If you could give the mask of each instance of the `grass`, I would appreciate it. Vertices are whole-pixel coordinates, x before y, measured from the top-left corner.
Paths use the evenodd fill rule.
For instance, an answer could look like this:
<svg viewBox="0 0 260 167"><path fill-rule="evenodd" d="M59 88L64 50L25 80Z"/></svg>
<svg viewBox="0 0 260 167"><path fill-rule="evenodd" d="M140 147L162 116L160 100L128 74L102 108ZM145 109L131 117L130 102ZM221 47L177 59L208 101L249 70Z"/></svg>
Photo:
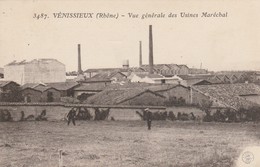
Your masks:
<svg viewBox="0 0 260 167"><path fill-rule="evenodd" d="M0 166L18 166L25 167L29 166L40 167L53 167L58 166L59 154L59 150L63 149L63 165L67 167L92 166L127 166L131 167L138 166L151 167L149 166L182 167L188 167L192 166L205 167L227 167L232 166L237 157L244 147L251 145L260 145L260 124L244 124L234 123L230 124L224 123L205 123L158 121L152 121L152 130L148 132L145 121L102 121L98 122L92 121L78 121L76 126L67 126L65 122L6 122L0 123Z"/></svg>

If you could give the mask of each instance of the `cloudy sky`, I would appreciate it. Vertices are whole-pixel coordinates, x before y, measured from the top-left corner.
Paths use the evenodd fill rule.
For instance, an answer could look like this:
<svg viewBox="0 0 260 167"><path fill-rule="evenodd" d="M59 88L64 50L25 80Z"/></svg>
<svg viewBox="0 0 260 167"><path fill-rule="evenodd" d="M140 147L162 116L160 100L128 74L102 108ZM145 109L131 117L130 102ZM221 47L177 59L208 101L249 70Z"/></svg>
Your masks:
<svg viewBox="0 0 260 167"><path fill-rule="evenodd" d="M49 1L41 2L36 0L32 1L2 1L0 3L0 67L14 60L29 60L41 58L53 58L57 59L66 65L67 71L77 70L77 44L80 43L82 52L82 69L105 67L121 67L123 60L129 59L130 66L138 66L139 58L139 41L143 42L143 62L148 64L148 33L149 25L153 25L154 47L154 63L168 63L185 64L191 67L200 67L201 62L203 68L211 70L260 70L260 11L260 2L256 0L246 1L201 0L193 1L144 1L140 2L134 1L112 1L108 2L100 0L96 1ZM96 13L103 13L120 14L118 19L109 18L105 19L89 18L54 18L53 13L60 13L94 13L94 18ZM200 17L202 12L212 13L217 12L228 13L228 17L210 18L204 18ZM166 18L156 18L142 19L141 16L147 13L164 13ZM35 19L33 15L42 13L46 14L50 18L44 19ZM200 15L197 17L180 17L181 12ZM128 13L139 14L139 18L129 18ZM169 13L177 14L177 18L168 18Z"/></svg>

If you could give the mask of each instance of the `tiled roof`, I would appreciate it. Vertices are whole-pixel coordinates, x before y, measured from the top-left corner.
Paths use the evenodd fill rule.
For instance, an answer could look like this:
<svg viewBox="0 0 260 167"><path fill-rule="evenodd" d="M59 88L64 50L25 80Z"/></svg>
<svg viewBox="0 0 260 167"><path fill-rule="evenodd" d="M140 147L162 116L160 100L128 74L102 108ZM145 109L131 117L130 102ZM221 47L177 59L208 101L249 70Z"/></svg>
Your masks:
<svg viewBox="0 0 260 167"><path fill-rule="evenodd" d="M40 83L27 83L21 86L22 89L29 88L35 88L36 86L43 85L43 86L46 84Z"/></svg>
<svg viewBox="0 0 260 167"><path fill-rule="evenodd" d="M24 91L29 89L35 91L42 93L43 92L34 88L28 87L26 87L24 88L20 91Z"/></svg>
<svg viewBox="0 0 260 167"><path fill-rule="evenodd" d="M177 75L184 80L188 80L199 79L208 79L212 77L214 75L205 74L203 75Z"/></svg>
<svg viewBox="0 0 260 167"><path fill-rule="evenodd" d="M177 65L181 68L184 68L182 67L188 68L188 66L186 65L180 64L182 65Z"/></svg>
<svg viewBox="0 0 260 167"><path fill-rule="evenodd" d="M146 89L134 88L126 88L122 89L106 89L90 97L85 101L86 103L95 104L112 105L116 105L135 97L143 93L147 92L155 94L163 98L165 97L159 94L158 94Z"/></svg>
<svg viewBox="0 0 260 167"><path fill-rule="evenodd" d="M104 72L101 72L91 78L109 79L110 79L114 76L119 73L120 74L126 77L124 74L118 71L108 71Z"/></svg>
<svg viewBox="0 0 260 167"><path fill-rule="evenodd" d="M177 84L157 84L145 83L139 82L141 83L133 82L129 82L131 83L126 83L122 85L118 84L112 84L107 87L107 89L120 89L127 88L132 89L130 88L134 89L133 88L144 90L147 90L148 89L154 92L163 91L168 90L177 86L181 86L185 87L185 86Z"/></svg>
<svg viewBox="0 0 260 167"><path fill-rule="evenodd" d="M40 90L39 91L43 92L50 89L54 89L54 88L46 86L40 85L33 88L36 90Z"/></svg>
<svg viewBox="0 0 260 167"><path fill-rule="evenodd" d="M42 84L36 84L30 83L32 84L26 84L22 86L22 90L29 89L31 89L37 91L42 92L46 91L50 89L54 89L58 91L58 90L52 87L47 86Z"/></svg>
<svg viewBox="0 0 260 167"><path fill-rule="evenodd" d="M241 107L248 107L256 104L252 102L248 101L243 97L240 96L245 95L253 95L255 94L260 95L260 88L258 85L252 84L218 84L214 85L199 85L193 86L194 89L204 94L204 95L212 97L216 99L227 106L237 109Z"/></svg>
<svg viewBox="0 0 260 167"><path fill-rule="evenodd" d="M47 83L45 84L49 87L52 87L58 90L62 91L67 90L73 88L78 85L80 85L76 82L59 82L55 83Z"/></svg>
<svg viewBox="0 0 260 167"><path fill-rule="evenodd" d="M14 83L18 85L20 85L15 82L11 81L0 81L0 86L1 88L9 84L10 83Z"/></svg>
<svg viewBox="0 0 260 167"><path fill-rule="evenodd" d="M110 84L111 80L110 79L98 78L88 78L79 82L85 83L89 83L98 82L104 82L108 83L109 82Z"/></svg>
<svg viewBox="0 0 260 167"><path fill-rule="evenodd" d="M175 67L180 68L177 64L167 64L167 65L170 69L177 68Z"/></svg>
<svg viewBox="0 0 260 167"><path fill-rule="evenodd" d="M104 83L84 83L84 84L79 86L73 89L76 91L93 91L98 92L104 90L108 85Z"/></svg>
<svg viewBox="0 0 260 167"><path fill-rule="evenodd" d="M157 92L166 91L179 86L183 87L188 89L188 87L178 84L164 84L160 85L148 86L147 89L152 90L150 91Z"/></svg>
<svg viewBox="0 0 260 167"><path fill-rule="evenodd" d="M152 85L156 85L155 84L140 82L141 83L135 82L130 82L122 84L117 83L115 84L111 84L106 88L111 89L127 88L144 88Z"/></svg>
<svg viewBox="0 0 260 167"><path fill-rule="evenodd" d="M187 86L197 85L198 84L203 83L203 85L207 85L212 84L210 81L202 79L189 79L191 80L186 80L187 84Z"/></svg>
<svg viewBox="0 0 260 167"><path fill-rule="evenodd" d="M141 78L146 78L144 77L153 78L163 78L163 76L158 74L135 74Z"/></svg>

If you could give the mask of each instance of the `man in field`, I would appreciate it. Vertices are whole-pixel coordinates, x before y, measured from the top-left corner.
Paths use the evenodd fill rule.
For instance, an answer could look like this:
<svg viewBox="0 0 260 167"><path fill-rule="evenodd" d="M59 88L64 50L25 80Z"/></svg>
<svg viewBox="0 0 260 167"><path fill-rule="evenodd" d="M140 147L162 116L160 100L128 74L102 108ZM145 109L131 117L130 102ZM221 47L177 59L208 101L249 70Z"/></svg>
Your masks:
<svg viewBox="0 0 260 167"><path fill-rule="evenodd" d="M146 107L145 111L147 112L147 120L148 130L151 130L152 116L151 110L150 112L148 107L147 109Z"/></svg>
<svg viewBox="0 0 260 167"><path fill-rule="evenodd" d="M67 116L68 120L68 125L69 125L71 121L72 121L72 122L75 127L75 120L76 114L76 110L75 110L72 108L69 112Z"/></svg>

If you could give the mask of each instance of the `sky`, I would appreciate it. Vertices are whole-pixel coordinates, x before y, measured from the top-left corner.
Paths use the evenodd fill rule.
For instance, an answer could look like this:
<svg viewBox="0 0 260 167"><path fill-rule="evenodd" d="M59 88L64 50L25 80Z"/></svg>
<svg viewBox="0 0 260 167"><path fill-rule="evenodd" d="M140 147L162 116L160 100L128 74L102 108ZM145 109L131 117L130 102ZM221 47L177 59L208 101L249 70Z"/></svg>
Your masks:
<svg viewBox="0 0 260 167"><path fill-rule="evenodd" d="M36 0L22 1L14 1L0 0L0 68L14 60L21 61L25 59L29 61L34 59L45 58L54 58L65 64L67 71L77 70L77 44L81 44L82 65L82 69L95 68L121 67L123 61L128 59L131 66L138 66L139 62L139 41L142 41L143 59L144 64L148 64L148 49L149 25L153 25L154 63L157 64L170 63L181 64L185 64L191 67L199 68L202 63L202 68L215 71L226 70L260 70L260 11L260 1L255 0L245 1L204 0L168 1L109 1L109 2L101 0L93 1L83 1L79 0L75 1L40 1ZM108 18L54 18L53 13L60 13L94 13L94 17L97 13L104 13L119 14L118 19ZM200 16L202 12L212 13L217 12L228 13L228 17L202 18ZM147 13L163 13L167 16L164 18L156 18L142 19L141 16ZM33 18L35 13L38 14L44 13L50 18L44 19L37 19ZM181 12L200 15L195 18L189 17L180 17ZM129 13L139 14L139 18L128 18ZM177 18L168 18L169 13L177 14Z"/></svg>

